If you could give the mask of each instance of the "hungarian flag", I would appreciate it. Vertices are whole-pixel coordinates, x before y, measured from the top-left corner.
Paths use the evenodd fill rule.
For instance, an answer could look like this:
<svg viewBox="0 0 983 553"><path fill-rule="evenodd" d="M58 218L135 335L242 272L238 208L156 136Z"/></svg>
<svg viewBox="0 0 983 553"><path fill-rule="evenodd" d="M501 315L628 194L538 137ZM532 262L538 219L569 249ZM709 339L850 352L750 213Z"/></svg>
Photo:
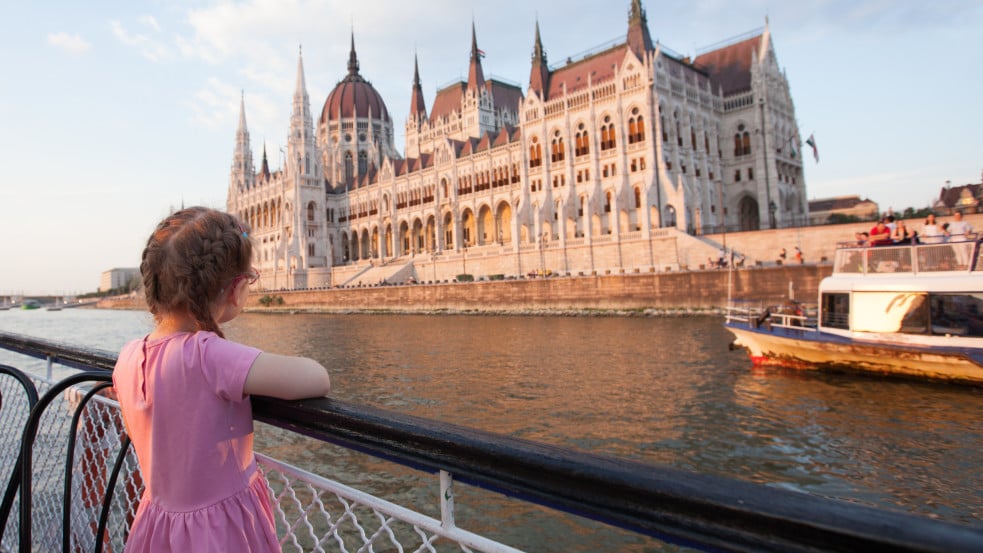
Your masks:
<svg viewBox="0 0 983 553"><path fill-rule="evenodd" d="M806 140L806 144L807 144L812 148L815 160L818 164L819 158L818 151L815 140L813 134L810 134L810 137Z"/></svg>

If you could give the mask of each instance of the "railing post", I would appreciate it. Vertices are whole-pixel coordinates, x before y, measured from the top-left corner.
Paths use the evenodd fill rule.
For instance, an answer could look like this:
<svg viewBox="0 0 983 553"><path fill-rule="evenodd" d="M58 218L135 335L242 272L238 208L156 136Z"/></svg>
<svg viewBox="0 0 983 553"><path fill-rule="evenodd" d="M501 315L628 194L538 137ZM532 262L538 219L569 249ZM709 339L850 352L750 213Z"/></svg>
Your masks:
<svg viewBox="0 0 983 553"><path fill-rule="evenodd" d="M440 492L441 520L442 526L447 529L455 528L454 511L453 482L453 475L445 470L440 470Z"/></svg>
<svg viewBox="0 0 983 553"><path fill-rule="evenodd" d="M50 355L46 357L46 377L49 382L53 379L53 359Z"/></svg>

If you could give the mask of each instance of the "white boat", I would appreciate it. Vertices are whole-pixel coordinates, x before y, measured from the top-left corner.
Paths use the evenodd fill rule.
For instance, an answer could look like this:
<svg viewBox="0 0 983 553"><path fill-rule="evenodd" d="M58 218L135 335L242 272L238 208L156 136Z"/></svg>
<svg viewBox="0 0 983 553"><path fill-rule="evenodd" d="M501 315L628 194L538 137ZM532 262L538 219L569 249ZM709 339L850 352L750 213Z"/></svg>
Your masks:
<svg viewBox="0 0 983 553"><path fill-rule="evenodd" d="M979 259L981 241L964 241L937 244L867 247L840 247L835 254L833 274L820 282L817 304L812 307L793 302L775 306L750 306L737 301L730 302L725 327L737 337L734 344L746 348L754 364L898 376L983 385L983 260Z"/></svg>

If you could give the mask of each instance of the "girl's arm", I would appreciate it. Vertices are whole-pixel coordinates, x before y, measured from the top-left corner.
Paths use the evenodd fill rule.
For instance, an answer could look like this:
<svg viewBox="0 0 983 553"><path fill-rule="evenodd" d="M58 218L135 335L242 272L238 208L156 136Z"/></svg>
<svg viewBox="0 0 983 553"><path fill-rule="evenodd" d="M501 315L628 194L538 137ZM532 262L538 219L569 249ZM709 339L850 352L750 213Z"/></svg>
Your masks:
<svg viewBox="0 0 983 553"><path fill-rule="evenodd" d="M330 379L327 371L320 363L308 358L264 353L260 354L252 364L244 384L244 393L250 395L261 395L290 400L326 396L330 391Z"/></svg>

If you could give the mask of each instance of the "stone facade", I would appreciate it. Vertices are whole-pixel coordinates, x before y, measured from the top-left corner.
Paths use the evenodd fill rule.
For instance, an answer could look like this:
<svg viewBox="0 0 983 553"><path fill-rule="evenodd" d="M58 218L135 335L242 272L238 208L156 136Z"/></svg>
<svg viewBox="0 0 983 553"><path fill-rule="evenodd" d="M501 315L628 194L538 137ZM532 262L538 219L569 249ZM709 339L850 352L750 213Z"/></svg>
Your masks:
<svg viewBox="0 0 983 553"><path fill-rule="evenodd" d="M284 166L271 173L264 150L260 170L254 169L243 102L230 178L227 208L250 224L265 289L286 289L452 279L458 274L515 275L550 272L585 275L659 271L691 266L715 254L717 245L692 243L680 253L679 243L692 236L728 229L782 228L806 223L808 212L794 107L786 78L779 67L768 27L703 53L691 60L652 42L640 0L631 1L626 41L550 70L537 22L528 89L484 77L476 32L473 26L468 80L439 90L428 112L424 103L418 63L414 68L404 158L393 147L393 125L381 96L361 75L353 36L347 75L329 95L317 120L313 119L300 58Z"/></svg>

